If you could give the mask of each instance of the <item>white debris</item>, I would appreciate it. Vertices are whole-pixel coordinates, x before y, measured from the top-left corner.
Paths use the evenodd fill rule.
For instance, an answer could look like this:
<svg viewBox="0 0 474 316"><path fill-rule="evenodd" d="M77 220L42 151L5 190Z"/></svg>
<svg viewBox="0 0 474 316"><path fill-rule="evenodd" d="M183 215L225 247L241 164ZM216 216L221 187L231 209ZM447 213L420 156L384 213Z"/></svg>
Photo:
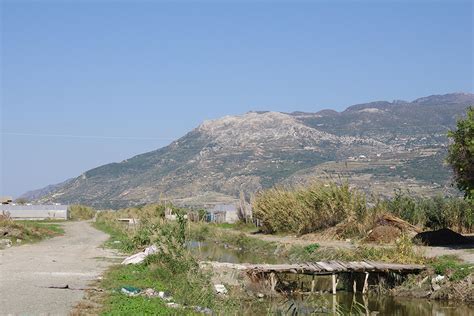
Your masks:
<svg viewBox="0 0 474 316"><path fill-rule="evenodd" d="M432 279L432 283L433 282L437 283L445 279L445 276L441 275L437 275L436 277Z"/></svg>
<svg viewBox="0 0 474 316"><path fill-rule="evenodd" d="M214 285L216 293L219 294L227 294L227 290L224 285L220 284L216 284Z"/></svg>
<svg viewBox="0 0 474 316"><path fill-rule="evenodd" d="M126 295L129 296L135 296L139 295L139 291L127 289L128 288L121 288L121 292Z"/></svg>
<svg viewBox="0 0 474 316"><path fill-rule="evenodd" d="M145 296L149 298L156 297L159 295L155 290L151 288L148 288L144 290L143 289L142 294Z"/></svg>
<svg viewBox="0 0 474 316"><path fill-rule="evenodd" d="M177 308L181 307L181 305L174 302L169 302L171 303L167 303L166 305L171 308Z"/></svg>
<svg viewBox="0 0 474 316"><path fill-rule="evenodd" d="M442 288L441 287L438 283L439 283L446 278L444 277L446 276L438 275L437 276L431 279L431 283L433 291L437 291Z"/></svg>
<svg viewBox="0 0 474 316"><path fill-rule="evenodd" d="M125 258L121 264L125 265L132 264L136 264L140 263L144 261L146 257L157 252L158 251L157 246L153 245L151 246L146 248L144 251Z"/></svg>

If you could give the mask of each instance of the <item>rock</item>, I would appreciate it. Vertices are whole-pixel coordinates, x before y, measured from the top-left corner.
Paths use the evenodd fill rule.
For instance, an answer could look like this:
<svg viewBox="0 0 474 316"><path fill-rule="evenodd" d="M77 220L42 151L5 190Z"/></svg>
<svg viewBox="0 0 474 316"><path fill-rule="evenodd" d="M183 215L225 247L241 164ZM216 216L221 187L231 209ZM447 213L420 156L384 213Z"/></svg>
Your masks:
<svg viewBox="0 0 474 316"><path fill-rule="evenodd" d="M7 239L0 239L0 249L7 248L9 248L13 245L12 244L11 240Z"/></svg>
<svg viewBox="0 0 474 316"><path fill-rule="evenodd" d="M21 243L22 241L22 239L16 239L16 243Z"/></svg>
<svg viewBox="0 0 474 316"><path fill-rule="evenodd" d="M224 285L220 284L216 284L214 285L216 293L219 294L223 294L223 295L227 294L227 290Z"/></svg>

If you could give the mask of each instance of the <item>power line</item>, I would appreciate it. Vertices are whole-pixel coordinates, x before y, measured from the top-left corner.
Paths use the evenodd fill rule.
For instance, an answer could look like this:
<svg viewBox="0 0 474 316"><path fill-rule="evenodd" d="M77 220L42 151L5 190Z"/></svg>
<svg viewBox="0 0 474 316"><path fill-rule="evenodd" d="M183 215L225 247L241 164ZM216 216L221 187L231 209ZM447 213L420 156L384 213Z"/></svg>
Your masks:
<svg viewBox="0 0 474 316"><path fill-rule="evenodd" d="M112 136L90 135L84 135L62 134L54 134L32 133L6 132L1 132L1 135L15 136L48 137L69 138L92 139L106 139L111 140L109 139L122 140L162 140L171 141L177 138L154 137L145 137L123 136Z"/></svg>

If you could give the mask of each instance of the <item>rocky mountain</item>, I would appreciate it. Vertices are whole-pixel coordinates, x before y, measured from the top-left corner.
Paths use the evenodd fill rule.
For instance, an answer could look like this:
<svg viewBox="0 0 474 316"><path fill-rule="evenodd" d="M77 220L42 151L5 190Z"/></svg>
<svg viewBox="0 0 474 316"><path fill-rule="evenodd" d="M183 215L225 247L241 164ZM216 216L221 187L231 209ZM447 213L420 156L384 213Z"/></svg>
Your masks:
<svg viewBox="0 0 474 316"><path fill-rule="evenodd" d="M314 113L251 112L238 116L227 116L216 120L206 121L183 137L163 148L136 156L121 162L104 165L86 172L76 178L62 184L38 198L38 202L82 203L104 208L113 208L171 199L180 204L197 205L234 201L241 191L248 196L260 189L280 183L297 183L316 178L333 179L347 179L356 186L384 194L391 194L395 188L406 188L421 194L432 194L450 191L450 171L443 163L448 141L445 134L465 112L466 107L474 104L474 94L456 93L426 97L410 102L396 100L392 102L380 101L350 106L343 112L325 110Z"/></svg>

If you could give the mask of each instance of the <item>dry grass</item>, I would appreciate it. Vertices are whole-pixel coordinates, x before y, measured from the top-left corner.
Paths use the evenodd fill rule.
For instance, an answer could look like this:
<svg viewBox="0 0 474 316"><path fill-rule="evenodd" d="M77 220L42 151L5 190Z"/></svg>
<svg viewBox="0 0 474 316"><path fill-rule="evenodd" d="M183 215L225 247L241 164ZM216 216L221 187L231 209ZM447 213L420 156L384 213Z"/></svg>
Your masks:
<svg viewBox="0 0 474 316"><path fill-rule="evenodd" d="M264 231L268 233L281 232L292 232L301 235L339 225L338 232L343 237L356 235L367 228L367 221L371 221L375 209L367 207L365 194L353 189L346 183L340 185L333 183L313 183L307 187L285 188L277 187L258 193L253 202L254 216L262 221Z"/></svg>
<svg viewBox="0 0 474 316"><path fill-rule="evenodd" d="M71 220L87 220L91 219L95 216L96 212L93 208L87 206L81 205L71 205L69 208L69 216Z"/></svg>

